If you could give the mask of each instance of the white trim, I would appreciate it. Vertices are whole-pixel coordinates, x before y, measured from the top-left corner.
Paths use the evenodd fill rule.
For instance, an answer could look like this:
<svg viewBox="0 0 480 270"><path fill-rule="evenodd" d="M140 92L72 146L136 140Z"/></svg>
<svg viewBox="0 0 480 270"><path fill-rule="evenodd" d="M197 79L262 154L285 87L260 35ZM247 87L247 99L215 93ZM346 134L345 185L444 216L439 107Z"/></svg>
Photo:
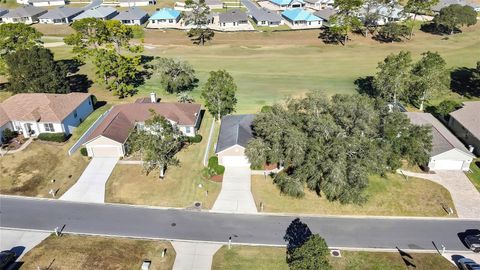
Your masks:
<svg viewBox="0 0 480 270"><path fill-rule="evenodd" d="M234 145L229 147L223 150L220 150L222 151L216 153L217 155L221 153L230 149L232 149L232 148L237 146L242 148L245 149L246 149L246 148L238 144L236 144Z"/></svg>

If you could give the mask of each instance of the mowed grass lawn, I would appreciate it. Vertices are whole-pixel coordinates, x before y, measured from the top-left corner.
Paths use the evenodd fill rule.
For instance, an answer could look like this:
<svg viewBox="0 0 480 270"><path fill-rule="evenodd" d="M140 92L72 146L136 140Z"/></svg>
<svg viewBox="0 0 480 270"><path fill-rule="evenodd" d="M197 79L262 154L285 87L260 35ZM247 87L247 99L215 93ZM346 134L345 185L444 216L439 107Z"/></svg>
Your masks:
<svg viewBox="0 0 480 270"><path fill-rule="evenodd" d="M219 193L221 188L221 184L205 179L202 175L203 166L202 162L208 139L208 132L211 126L212 118L209 114L205 114L200 130L203 140L199 143L188 146L180 151L176 156L180 161L180 166L167 168L164 180L159 179L159 171L154 171L147 176L143 173L141 165L127 165L117 164L108 181L106 187L106 201L116 203L136 204L173 207L187 207L192 206L197 201L202 203L202 207L207 209L211 208ZM202 185L201 189L198 184Z"/></svg>
<svg viewBox="0 0 480 270"><path fill-rule="evenodd" d="M476 188L480 191L480 159L476 159L471 163L470 168L471 172L466 173L467 176Z"/></svg>
<svg viewBox="0 0 480 270"><path fill-rule="evenodd" d="M261 270L288 270L289 268L285 259L285 248L265 247L233 246L230 250L224 245L214 256L213 261L212 270L248 270L252 269ZM329 261L334 270L400 270L409 269L406 265L399 253L377 252L358 252L342 251L342 257L338 258L330 257ZM416 266L415 269L424 270L436 269L449 270L457 269L447 260L438 254L422 253L410 254L413 259L407 259Z"/></svg>
<svg viewBox="0 0 480 270"><path fill-rule="evenodd" d="M37 266L43 269L63 269L76 270L101 269L106 270L129 269L140 269L143 260L151 260L151 270L168 270L172 269L175 256L175 251L169 242L130 239L87 236L65 235L58 237L51 235L37 246L28 252L21 260L23 263L21 269L37 269ZM166 256L162 258L161 253L167 247Z"/></svg>
<svg viewBox="0 0 480 270"><path fill-rule="evenodd" d="M449 68L460 67L474 67L480 51L480 24L463 30L465 32L449 37L436 36L417 31L414 40L391 44L382 44L367 38L355 36L353 41L347 46L327 45L318 40L318 31L307 31L260 33L217 33L213 41L205 46L192 45L183 31L146 31L145 36L146 44L144 54L154 56L172 57L189 61L196 71L199 79L199 85L191 94L201 103L200 91L212 70L224 69L231 73L238 86L237 98L238 96L237 113L249 113L259 111L262 106L278 102L289 96L297 96L311 90L322 90L327 95L356 92L354 82L357 78L374 74L378 63L391 53L397 53L401 50L410 50L415 61L421 57L421 53L429 50L439 52L446 60ZM113 96L100 85L94 83L90 90L100 100L105 100L111 103L131 102L141 96L145 96L153 90L165 101L176 101L176 95L166 93L160 83L159 76L154 75L142 86L138 87L139 93L133 97L120 100ZM66 46L51 48L59 59L72 58L71 48ZM94 82L94 69L90 62L81 67L79 73L86 74ZM459 95L453 94L450 98L461 99Z"/></svg>
<svg viewBox="0 0 480 270"><path fill-rule="evenodd" d="M307 190L304 198L295 198L282 194L269 176L266 180L263 176L252 176L252 192L258 209L261 201L263 203L265 212L297 213L335 215L370 215L393 216L448 216L440 204L445 203L454 209L454 204L448 191L441 186L433 182L426 180L411 178L407 181L401 176L397 174L388 174L388 178L383 178L379 176L374 176L370 177L370 183L365 192L368 197L368 201L362 205L349 204L343 205L337 202L330 202L323 197L318 197L315 192Z"/></svg>
<svg viewBox="0 0 480 270"><path fill-rule="evenodd" d="M23 151L12 154L8 154L0 158L0 193L3 194L44 197L52 197L49 194L50 188L57 192L56 197L58 198L72 186L78 179L88 164L88 158L82 156L78 151L71 156L68 155L68 150L76 141L109 106L107 105L96 110L86 118L84 122L77 127L72 135L66 143L62 144L34 141Z"/></svg>

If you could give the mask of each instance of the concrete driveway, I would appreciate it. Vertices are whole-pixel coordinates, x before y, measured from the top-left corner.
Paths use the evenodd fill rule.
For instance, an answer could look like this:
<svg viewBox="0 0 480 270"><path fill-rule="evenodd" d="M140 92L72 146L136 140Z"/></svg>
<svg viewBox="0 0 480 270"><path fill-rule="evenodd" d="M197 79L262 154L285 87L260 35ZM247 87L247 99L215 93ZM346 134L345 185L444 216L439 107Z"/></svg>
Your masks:
<svg viewBox="0 0 480 270"><path fill-rule="evenodd" d="M173 266L173 270L210 270L212 267L212 263L213 255L221 248L221 244L208 243L196 242L185 242L171 241L172 244L176 252L176 256L175 261Z"/></svg>
<svg viewBox="0 0 480 270"><path fill-rule="evenodd" d="M249 167L226 167L223 179L222 188L220 193L212 208L212 211L232 213L256 213L257 209L251 191L251 171Z"/></svg>
<svg viewBox="0 0 480 270"><path fill-rule="evenodd" d="M0 232L0 251L9 250L15 252L17 256L17 262L21 261L21 259L26 253L37 245L50 235L50 233L42 232L33 232L21 230L1 229ZM16 269L17 265L13 264L8 269Z"/></svg>
<svg viewBox="0 0 480 270"><path fill-rule="evenodd" d="M404 174L409 176L421 178L430 180L439 184L446 188L450 193L456 209L458 217L463 218L480 218L480 194L475 187L470 181L463 171L437 171L432 174L408 172L409 171L400 171Z"/></svg>
<svg viewBox="0 0 480 270"><path fill-rule="evenodd" d="M59 200L85 202L104 203L105 197L105 185L118 160L116 157L108 158L102 158L95 157L91 161L80 177L76 184L69 189Z"/></svg>

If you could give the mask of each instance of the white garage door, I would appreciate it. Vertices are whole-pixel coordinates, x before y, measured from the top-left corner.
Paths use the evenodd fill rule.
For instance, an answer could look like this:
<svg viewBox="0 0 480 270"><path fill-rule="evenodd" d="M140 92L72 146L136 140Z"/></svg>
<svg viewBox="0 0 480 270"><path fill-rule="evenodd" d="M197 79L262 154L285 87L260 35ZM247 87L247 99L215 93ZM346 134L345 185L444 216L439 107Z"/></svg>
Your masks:
<svg viewBox="0 0 480 270"><path fill-rule="evenodd" d="M223 156L222 158L222 162L223 166L236 167L246 167L250 166L250 164L246 156Z"/></svg>
<svg viewBox="0 0 480 270"><path fill-rule="evenodd" d="M120 157L122 152L121 148L120 147L112 146L96 146L91 148L93 155L93 157Z"/></svg>
<svg viewBox="0 0 480 270"><path fill-rule="evenodd" d="M462 170L463 161L459 160L435 160L432 165L431 163L430 169L433 170Z"/></svg>

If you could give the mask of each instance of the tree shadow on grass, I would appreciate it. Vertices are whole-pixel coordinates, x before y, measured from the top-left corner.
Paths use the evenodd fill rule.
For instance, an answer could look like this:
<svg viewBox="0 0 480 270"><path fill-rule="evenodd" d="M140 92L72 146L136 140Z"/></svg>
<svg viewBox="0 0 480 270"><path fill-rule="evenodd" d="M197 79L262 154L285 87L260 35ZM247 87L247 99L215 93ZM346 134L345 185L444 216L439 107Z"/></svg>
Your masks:
<svg viewBox="0 0 480 270"><path fill-rule="evenodd" d="M476 70L473 68L462 67L453 70L450 74L451 80L450 86L453 91L461 95L468 97L480 97L480 83L477 83L474 79L474 74Z"/></svg>
<svg viewBox="0 0 480 270"><path fill-rule="evenodd" d="M366 77L361 77L355 80L354 83L356 86L357 91L361 94L365 94L371 97L377 97L379 92L375 89L374 84L374 77L372 76L364 76Z"/></svg>
<svg viewBox="0 0 480 270"><path fill-rule="evenodd" d="M83 74L75 74L73 75L72 75L67 78L69 82L71 92L80 92L87 93L89 88L90 88L93 83L88 77L87 75Z"/></svg>
<svg viewBox="0 0 480 270"><path fill-rule="evenodd" d="M64 66L67 70L69 74L73 74L78 72L79 71L79 67L85 64L76 59L63 59L61 60L55 61L59 64Z"/></svg>

